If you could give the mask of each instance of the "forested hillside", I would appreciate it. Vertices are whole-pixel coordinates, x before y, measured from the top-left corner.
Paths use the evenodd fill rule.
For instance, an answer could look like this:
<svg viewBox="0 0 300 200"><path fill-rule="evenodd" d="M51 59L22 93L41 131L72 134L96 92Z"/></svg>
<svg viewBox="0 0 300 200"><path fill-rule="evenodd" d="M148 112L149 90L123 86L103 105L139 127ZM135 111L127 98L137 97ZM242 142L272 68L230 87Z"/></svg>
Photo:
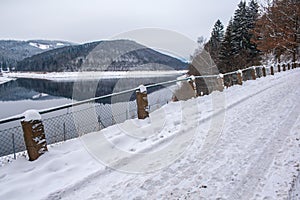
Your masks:
<svg viewBox="0 0 300 200"><path fill-rule="evenodd" d="M144 70L183 70L187 69L187 64L177 59L158 52L132 41L126 40L115 40L111 41L102 41L65 47L46 52L27 58L17 64L17 71L40 71L47 72L78 71L121 71Z"/></svg>
<svg viewBox="0 0 300 200"><path fill-rule="evenodd" d="M8 40L0 40L0 68L2 67L5 71L7 67L12 68L16 67L17 63L23 59L52 49L60 48L66 46L72 45L73 43L62 41L37 40L24 41Z"/></svg>

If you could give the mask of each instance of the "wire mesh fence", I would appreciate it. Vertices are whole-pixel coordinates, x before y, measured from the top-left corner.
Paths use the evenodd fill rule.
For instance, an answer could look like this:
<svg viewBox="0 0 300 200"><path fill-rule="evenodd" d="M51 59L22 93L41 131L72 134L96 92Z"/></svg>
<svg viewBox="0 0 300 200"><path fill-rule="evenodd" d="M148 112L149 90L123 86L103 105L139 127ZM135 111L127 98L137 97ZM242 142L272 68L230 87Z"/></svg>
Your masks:
<svg viewBox="0 0 300 200"><path fill-rule="evenodd" d="M82 103L59 109L54 108L50 109L48 113L42 111L42 119L45 131L47 143L52 144L76 138L82 135L100 130L118 123L121 123L129 119L137 118L137 107L135 90L130 90L118 93ZM15 158L18 152L24 152L26 149L24 141L22 128L19 120L15 120L7 123L0 123L0 157L9 155ZM162 83L154 84L147 87L148 91L148 110L150 113L160 108L164 105L171 101L175 94L179 86L178 82L185 81L190 88L187 77L181 80L174 80ZM195 77L196 91L199 96L211 93L212 91L216 90L218 81L219 75L213 75L206 77ZM255 70L255 77L263 77L262 67L257 68L249 68L242 70L242 77L244 81L251 80L253 79L253 70ZM238 84L238 71L229 73L223 75L224 86L227 87ZM271 69L265 67L266 75L271 75ZM279 67L274 67L275 72L279 71Z"/></svg>
<svg viewBox="0 0 300 200"><path fill-rule="evenodd" d="M98 102L97 100L92 102L85 103L80 105L61 109L52 113L42 114L42 120L46 136L47 144L53 144L72 139L88 133L95 132L118 123L121 123L129 119L133 119L137 117L137 106L135 96L135 91L130 91L125 93L115 95L111 97L107 97ZM15 158L18 152L22 152L26 150L23 135L23 131L19 120L4 124L0 124L0 157L10 155ZM175 83L172 84L167 84L163 86L157 86L150 89L148 97L149 99L149 111L152 112L159 108L171 100L173 93L169 87ZM112 102L110 103L101 103L106 102Z"/></svg>

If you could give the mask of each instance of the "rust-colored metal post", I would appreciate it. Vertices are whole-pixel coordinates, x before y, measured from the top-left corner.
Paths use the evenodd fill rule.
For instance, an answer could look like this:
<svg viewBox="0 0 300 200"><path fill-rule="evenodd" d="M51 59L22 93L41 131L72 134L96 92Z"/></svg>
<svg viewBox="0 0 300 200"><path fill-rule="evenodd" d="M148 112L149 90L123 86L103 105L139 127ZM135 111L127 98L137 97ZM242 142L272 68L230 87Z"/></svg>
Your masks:
<svg viewBox="0 0 300 200"><path fill-rule="evenodd" d="M263 77L266 77L266 68L264 66L262 69Z"/></svg>
<svg viewBox="0 0 300 200"><path fill-rule="evenodd" d="M141 85L136 91L137 110L138 118L139 119L144 119L148 117L149 117L148 106L148 104L147 91L145 86Z"/></svg>
<svg viewBox="0 0 300 200"><path fill-rule="evenodd" d="M270 67L271 73L271 75L274 75L274 70L273 66Z"/></svg>
<svg viewBox="0 0 300 200"><path fill-rule="evenodd" d="M240 70L238 70L237 73L237 83L238 85L242 85L243 83L242 75L242 71Z"/></svg>
<svg viewBox="0 0 300 200"><path fill-rule="evenodd" d="M24 135L24 139L29 158L29 161L33 161L37 159L41 155L48 151L47 146L46 139L44 131L44 127L41 120L39 119L32 119L30 120L26 119L26 115L25 120L21 121L21 123Z"/></svg>
<svg viewBox="0 0 300 200"><path fill-rule="evenodd" d="M251 74L252 80L256 80L256 71L254 67L251 69Z"/></svg>

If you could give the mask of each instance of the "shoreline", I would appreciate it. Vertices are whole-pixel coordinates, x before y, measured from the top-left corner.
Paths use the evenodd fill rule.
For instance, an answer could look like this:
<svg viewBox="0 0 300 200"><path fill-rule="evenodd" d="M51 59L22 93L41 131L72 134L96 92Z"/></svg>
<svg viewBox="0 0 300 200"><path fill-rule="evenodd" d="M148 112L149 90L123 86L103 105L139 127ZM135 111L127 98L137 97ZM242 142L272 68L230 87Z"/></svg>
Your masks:
<svg viewBox="0 0 300 200"><path fill-rule="evenodd" d="M160 77L169 76L182 75L188 72L185 70L175 71L171 70L173 71L95 71L73 72L51 72L47 73L41 72L13 72L5 73L5 78L11 79L22 78L40 79L51 80L65 80L88 79L103 79L126 78L135 78Z"/></svg>

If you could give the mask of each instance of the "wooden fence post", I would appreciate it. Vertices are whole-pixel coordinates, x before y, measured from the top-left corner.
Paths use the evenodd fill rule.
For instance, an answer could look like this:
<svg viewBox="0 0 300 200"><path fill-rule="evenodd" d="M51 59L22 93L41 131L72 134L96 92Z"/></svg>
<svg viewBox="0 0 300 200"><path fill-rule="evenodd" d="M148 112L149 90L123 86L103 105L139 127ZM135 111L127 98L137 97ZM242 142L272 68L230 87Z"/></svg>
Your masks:
<svg viewBox="0 0 300 200"><path fill-rule="evenodd" d="M274 75L274 70L273 66L270 67L271 73L271 75Z"/></svg>
<svg viewBox="0 0 300 200"><path fill-rule="evenodd" d="M251 74L252 80L256 80L256 73L255 68L254 66L251 70Z"/></svg>
<svg viewBox="0 0 300 200"><path fill-rule="evenodd" d="M286 66L287 65L283 64L283 71L286 71Z"/></svg>
<svg viewBox="0 0 300 200"><path fill-rule="evenodd" d="M194 92L194 97L195 97L199 96L197 94L197 90L196 79L193 75L189 77L191 78L188 80L188 81L192 88Z"/></svg>
<svg viewBox="0 0 300 200"><path fill-rule="evenodd" d="M263 77L266 77L266 68L264 66L262 69Z"/></svg>
<svg viewBox="0 0 300 200"><path fill-rule="evenodd" d="M144 119L148 117L149 117L148 106L147 89L145 86L141 85L136 91L136 93L137 109L138 119Z"/></svg>
<svg viewBox="0 0 300 200"><path fill-rule="evenodd" d="M238 70L237 73L237 84L242 85L243 83L242 75L242 71L240 70Z"/></svg>
<svg viewBox="0 0 300 200"><path fill-rule="evenodd" d="M286 69L290 70L291 68L291 66L289 62L287 66L289 67Z"/></svg>
<svg viewBox="0 0 300 200"><path fill-rule="evenodd" d="M41 117L38 112L33 110L29 110L24 113L25 117L25 118L21 123L24 135L24 139L29 158L29 161L33 161L35 160L41 155L48 151L47 146L46 139L44 131L44 127L41 120Z"/></svg>
<svg viewBox="0 0 300 200"><path fill-rule="evenodd" d="M217 89L218 87L218 91L222 92L224 89L224 75L223 74L219 74L217 78L217 82L218 86Z"/></svg>
<svg viewBox="0 0 300 200"><path fill-rule="evenodd" d="M278 72L281 72L281 69L279 63L278 66Z"/></svg>

